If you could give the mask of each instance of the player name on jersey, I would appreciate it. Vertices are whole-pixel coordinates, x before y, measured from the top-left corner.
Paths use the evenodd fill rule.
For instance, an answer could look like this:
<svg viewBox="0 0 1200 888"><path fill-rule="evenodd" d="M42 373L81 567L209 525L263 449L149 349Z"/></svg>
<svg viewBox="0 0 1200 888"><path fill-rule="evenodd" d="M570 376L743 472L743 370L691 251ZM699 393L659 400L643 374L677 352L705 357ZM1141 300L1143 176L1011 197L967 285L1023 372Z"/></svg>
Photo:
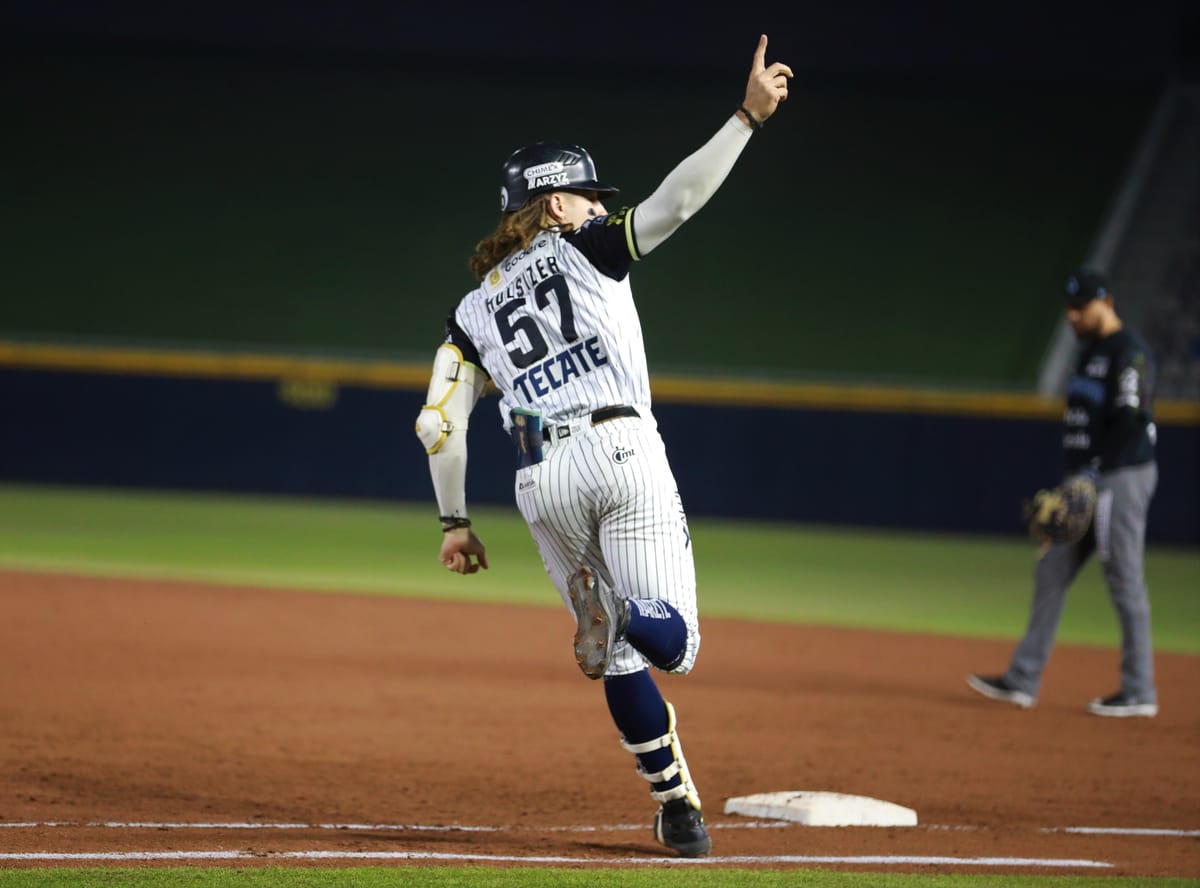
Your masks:
<svg viewBox="0 0 1200 888"><path fill-rule="evenodd" d="M488 311L493 313L507 302L513 299L526 297L533 294L536 285L554 275L561 273L554 255L538 258L511 280L504 289L488 297L484 302ZM503 263L505 271L510 270L515 260L525 256L543 244L538 243L523 253L516 254ZM494 285L499 282L498 270L493 272L493 279L489 282Z"/></svg>

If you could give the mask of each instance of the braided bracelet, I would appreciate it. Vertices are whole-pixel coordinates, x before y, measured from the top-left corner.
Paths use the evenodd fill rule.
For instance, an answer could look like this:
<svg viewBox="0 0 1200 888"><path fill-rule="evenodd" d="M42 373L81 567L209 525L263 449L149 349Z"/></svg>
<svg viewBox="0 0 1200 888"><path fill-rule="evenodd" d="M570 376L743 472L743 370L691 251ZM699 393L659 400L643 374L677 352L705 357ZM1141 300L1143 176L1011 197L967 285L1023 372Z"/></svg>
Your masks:
<svg viewBox="0 0 1200 888"><path fill-rule="evenodd" d="M443 532L448 532L452 530L472 527L471 522L469 518L453 516L440 516Z"/></svg>
<svg viewBox="0 0 1200 888"><path fill-rule="evenodd" d="M763 123L759 122L748 110L742 103L738 108L745 116L749 124L755 132L763 128Z"/></svg>

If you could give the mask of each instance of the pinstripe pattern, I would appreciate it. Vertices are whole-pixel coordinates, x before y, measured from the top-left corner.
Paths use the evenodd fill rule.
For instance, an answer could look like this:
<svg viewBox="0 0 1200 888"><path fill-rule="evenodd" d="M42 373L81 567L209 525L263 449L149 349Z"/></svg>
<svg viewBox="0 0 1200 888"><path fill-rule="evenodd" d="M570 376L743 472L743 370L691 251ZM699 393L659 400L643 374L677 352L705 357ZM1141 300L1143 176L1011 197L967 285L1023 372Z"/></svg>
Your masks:
<svg viewBox="0 0 1200 888"><path fill-rule="evenodd" d="M627 269L633 260L626 237L630 226L599 216L568 236L545 232L526 249L503 260L457 307L453 319L500 391L500 412L505 429L511 429L511 409L519 407L540 411L544 424L557 432L568 426L570 437L551 436L542 463L517 471L514 494L551 579L571 614L568 579L585 564L621 598L658 599L674 605L688 630L683 660L672 671L684 674L692 669L699 646L695 569L685 514L651 407L649 377L642 332ZM646 669L650 661L622 638L610 655L606 676L624 675ZM597 409L619 405L634 407L640 415L591 424L590 415Z"/></svg>
<svg viewBox="0 0 1200 888"><path fill-rule="evenodd" d="M620 598L664 599L678 610L688 627L687 652L675 672L686 673L694 664L700 643L694 563L685 515L662 439L651 419L623 418L596 425L580 423L581 431L551 446L544 462L516 473L516 502L531 531L549 575L569 611L568 577L584 562L593 566L600 580L614 589ZM633 648L621 640L605 674L620 675L644 669L649 663Z"/></svg>
<svg viewBox="0 0 1200 888"><path fill-rule="evenodd" d="M548 425L610 405L627 403L649 415L650 385L641 327L628 275L618 281L601 274L578 249L555 234L539 237L527 252L498 266L478 288L465 296L456 310L456 320L478 350L485 368L501 393L499 409L506 431L510 426L509 411L515 407L539 409ZM535 346L530 334L545 343L545 354L524 367L515 366L511 352L530 352ZM575 338L564 336L565 319L556 286L567 286ZM534 291L543 286L544 305L539 305Z"/></svg>

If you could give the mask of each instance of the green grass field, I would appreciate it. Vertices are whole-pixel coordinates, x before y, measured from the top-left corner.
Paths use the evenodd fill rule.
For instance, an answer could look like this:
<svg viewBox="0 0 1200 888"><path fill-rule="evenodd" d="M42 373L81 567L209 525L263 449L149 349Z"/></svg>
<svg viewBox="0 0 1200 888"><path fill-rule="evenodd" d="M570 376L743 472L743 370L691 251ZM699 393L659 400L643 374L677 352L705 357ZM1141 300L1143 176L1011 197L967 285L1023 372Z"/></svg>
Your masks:
<svg viewBox="0 0 1200 888"><path fill-rule="evenodd" d="M515 509L474 509L475 526L488 547L492 569L472 577L451 576L435 560L440 534L431 504L385 504L0 485L0 567L135 577L161 577L351 593L484 600L561 607ZM984 637L1017 638L1025 622L1034 551L1025 541L691 519L703 615ZM0 870L0 888L55 886L245 886L267 888L320 885L371 888L399 883L422 886L658 886L807 885L829 888L864 884L864 873L708 870L701 866L606 870L447 867L255 868L198 867L130 869L60 868ZM1151 548L1146 557L1159 651L1200 653L1200 549ZM870 874L871 886L965 888L1036 886L1079 888L1197 885L1185 879ZM1063 642L1116 645L1117 630L1098 567L1092 563L1074 587L1059 635Z"/></svg>
<svg viewBox="0 0 1200 888"><path fill-rule="evenodd" d="M441 537L432 504L385 504L0 485L0 566L118 576L147 576L358 593L494 601L561 607L516 508L474 508L475 527L488 547L491 570L469 577L449 574L435 560ZM1022 539L884 532L691 518L703 615L981 637L1016 638L1023 629L1031 590L1035 548ZM1200 653L1200 549L1153 547L1147 552L1147 574L1154 610L1156 647L1163 651ZM1067 643L1116 644L1118 631L1097 562L1083 570L1069 598L1059 638Z"/></svg>

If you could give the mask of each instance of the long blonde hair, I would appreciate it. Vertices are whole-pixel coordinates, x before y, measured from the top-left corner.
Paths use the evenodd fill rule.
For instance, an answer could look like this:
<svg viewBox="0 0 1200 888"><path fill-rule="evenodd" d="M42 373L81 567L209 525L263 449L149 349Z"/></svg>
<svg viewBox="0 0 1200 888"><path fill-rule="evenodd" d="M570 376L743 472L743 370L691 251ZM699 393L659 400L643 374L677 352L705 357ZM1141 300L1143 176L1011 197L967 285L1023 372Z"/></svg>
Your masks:
<svg viewBox="0 0 1200 888"><path fill-rule="evenodd" d="M477 281L482 282L487 273L512 253L527 249L538 235L545 231L560 233L571 230L571 223L555 223L548 209L549 193L537 196L523 207L513 212L503 213L495 230L475 245L475 253L468 261L468 266Z"/></svg>

